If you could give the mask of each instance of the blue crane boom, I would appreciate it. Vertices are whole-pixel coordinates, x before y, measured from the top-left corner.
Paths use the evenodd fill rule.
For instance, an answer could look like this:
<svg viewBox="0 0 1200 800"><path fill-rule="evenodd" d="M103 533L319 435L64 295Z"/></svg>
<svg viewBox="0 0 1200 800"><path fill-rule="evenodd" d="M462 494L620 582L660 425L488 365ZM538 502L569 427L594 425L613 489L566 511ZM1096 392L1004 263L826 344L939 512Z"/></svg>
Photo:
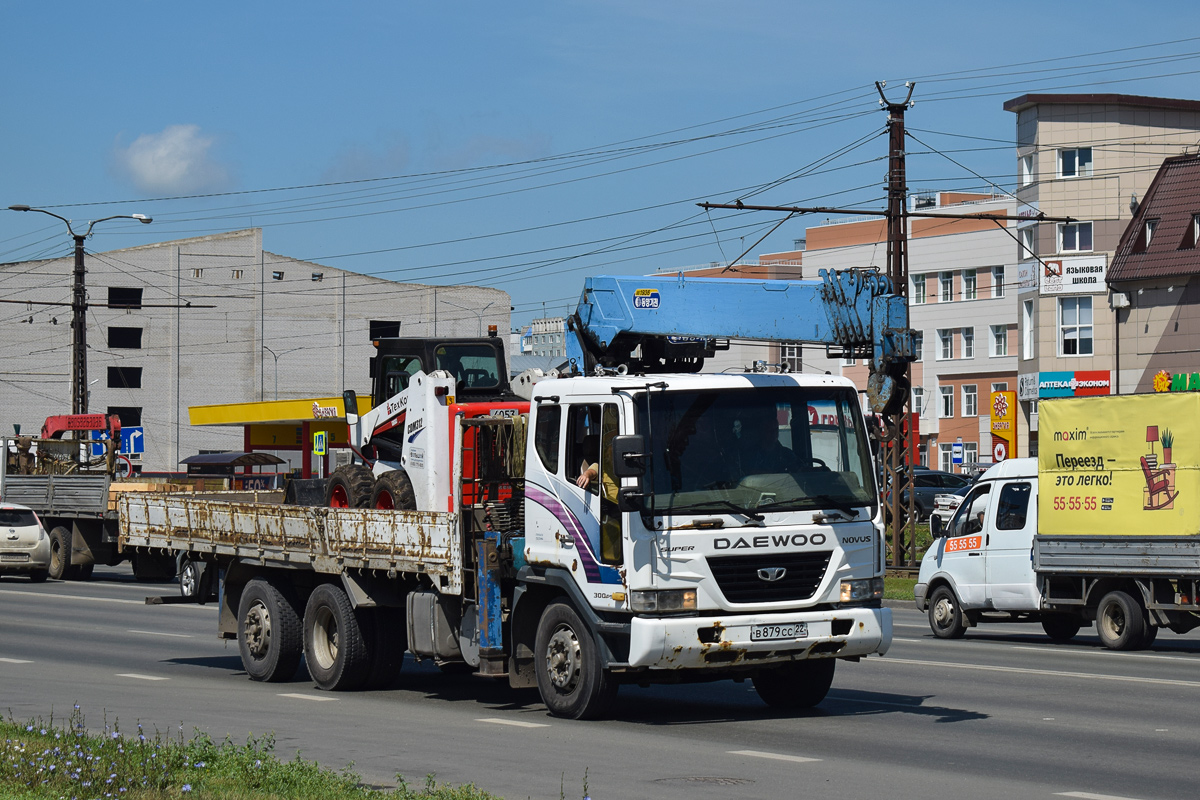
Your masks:
<svg viewBox="0 0 1200 800"><path fill-rule="evenodd" d="M639 372L697 372L717 348L716 339L737 339L821 344L838 353L871 358L868 399L873 411L890 417L902 409L908 397L907 365L915 359L906 299L895 292L888 277L872 270L820 270L820 280L770 280L675 277L598 276L587 279L578 307L570 319L567 352L573 368L590 375L597 368L626 368Z"/></svg>

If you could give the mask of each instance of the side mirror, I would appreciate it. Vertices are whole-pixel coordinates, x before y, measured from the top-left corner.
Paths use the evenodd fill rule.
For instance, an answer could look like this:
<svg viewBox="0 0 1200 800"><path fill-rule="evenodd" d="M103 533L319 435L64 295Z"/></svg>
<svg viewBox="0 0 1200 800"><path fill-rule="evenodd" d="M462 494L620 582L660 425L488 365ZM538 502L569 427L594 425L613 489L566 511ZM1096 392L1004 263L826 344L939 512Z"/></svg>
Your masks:
<svg viewBox="0 0 1200 800"><path fill-rule="evenodd" d="M631 477L638 478L645 474L646 469L645 462L646 455L644 437L640 435L621 435L615 437L612 442L613 462L613 467L616 477L621 478Z"/></svg>
<svg viewBox="0 0 1200 800"><path fill-rule="evenodd" d="M346 421L348 426L352 427L357 425L359 421L359 416L357 412L358 407L356 394L354 390L347 390L343 392L343 401Z"/></svg>
<svg viewBox="0 0 1200 800"><path fill-rule="evenodd" d="M620 487L618 490L617 505L620 512L641 512L644 508L643 502L644 494L640 485L632 487Z"/></svg>
<svg viewBox="0 0 1200 800"><path fill-rule="evenodd" d="M935 539L943 537L945 533L942 518L937 515L931 515L929 519L929 524L931 537Z"/></svg>

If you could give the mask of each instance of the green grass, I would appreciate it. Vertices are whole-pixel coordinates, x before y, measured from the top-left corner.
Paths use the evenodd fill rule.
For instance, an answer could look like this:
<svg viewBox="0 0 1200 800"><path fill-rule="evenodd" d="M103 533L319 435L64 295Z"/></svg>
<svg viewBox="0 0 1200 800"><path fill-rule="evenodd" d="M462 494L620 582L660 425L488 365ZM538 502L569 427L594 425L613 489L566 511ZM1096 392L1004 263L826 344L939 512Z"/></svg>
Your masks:
<svg viewBox="0 0 1200 800"><path fill-rule="evenodd" d="M916 583L916 579L896 577L885 577L884 599L913 601L914 597L913 593L913 589Z"/></svg>
<svg viewBox="0 0 1200 800"><path fill-rule="evenodd" d="M273 735L250 739L242 746L227 739L219 743L198 731L185 740L182 724L174 734L146 733L140 724L130 733L105 720L102 733L89 733L77 705L69 720L16 722L11 716L0 723L0 798L23 800L114 798L138 800L209 800L263 800L279 798L317 800L499 800L496 796L470 785L454 787L436 784L430 775L419 789L410 787L397 775L397 789L377 790L362 785L351 764L339 772L299 758L284 762L273 753Z"/></svg>

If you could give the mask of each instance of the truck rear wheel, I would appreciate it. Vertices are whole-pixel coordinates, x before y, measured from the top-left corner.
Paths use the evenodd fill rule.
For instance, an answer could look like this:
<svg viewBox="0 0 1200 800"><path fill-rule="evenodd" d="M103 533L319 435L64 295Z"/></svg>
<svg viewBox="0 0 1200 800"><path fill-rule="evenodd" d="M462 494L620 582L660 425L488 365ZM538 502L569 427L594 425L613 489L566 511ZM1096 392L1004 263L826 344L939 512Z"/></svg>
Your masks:
<svg viewBox="0 0 1200 800"><path fill-rule="evenodd" d="M50 533L50 547L51 553L49 569L49 576L57 580L70 580L70 559L72 540L72 534L70 530L61 526L56 526Z"/></svg>
<svg viewBox="0 0 1200 800"><path fill-rule="evenodd" d="M1146 625L1144 613L1139 602L1126 592L1118 590L1110 592L1103 597L1097 607L1096 618L1097 631L1103 644L1111 650L1131 650L1143 647Z"/></svg>
<svg viewBox="0 0 1200 800"><path fill-rule="evenodd" d="M406 473L401 470L394 470L382 474L376 481L371 496L370 507L378 509L415 510L416 506L414 491L411 482Z"/></svg>
<svg viewBox="0 0 1200 800"><path fill-rule="evenodd" d="M574 609L566 602L553 602L545 608L539 622L535 641L536 677L541 698L554 716L575 719L594 719L601 715L614 698L618 687L612 677L604 668L591 633Z"/></svg>
<svg viewBox="0 0 1200 800"><path fill-rule="evenodd" d="M318 586L309 597L304 616L304 652L310 675L319 688L326 690L352 690L362 687L368 676L370 665L368 647L356 614L345 592L338 585L326 583Z"/></svg>
<svg viewBox="0 0 1200 800"><path fill-rule="evenodd" d="M404 653L407 649L405 624L406 619L402 609L386 607L358 610L360 621L366 635L369 665L368 672L363 688L370 690L390 688L396 681L403 664Z"/></svg>
<svg viewBox="0 0 1200 800"><path fill-rule="evenodd" d="M374 476L370 469L360 464L352 464L339 467L333 471L326 485L325 507L348 508L366 508L370 505Z"/></svg>
<svg viewBox="0 0 1200 800"><path fill-rule="evenodd" d="M1082 626L1081 619L1070 615L1054 615L1044 617L1041 622L1043 628L1046 634L1055 642L1067 642L1074 638Z"/></svg>
<svg viewBox="0 0 1200 800"><path fill-rule="evenodd" d="M238 613L238 644L243 665L252 681L281 682L289 680L296 674L302 652L300 618L292 597L266 579L259 577L249 581L242 590Z"/></svg>
<svg viewBox="0 0 1200 800"><path fill-rule="evenodd" d="M944 585L938 587L932 595L928 613L930 626L936 637L946 639L956 639L961 638L965 635L966 627L963 622L962 615L958 600L951 588Z"/></svg>
<svg viewBox="0 0 1200 800"><path fill-rule="evenodd" d="M761 671L753 679L754 688L764 702L771 707L790 709L813 708L825 698L832 684L837 660L829 658L793 662L778 667Z"/></svg>

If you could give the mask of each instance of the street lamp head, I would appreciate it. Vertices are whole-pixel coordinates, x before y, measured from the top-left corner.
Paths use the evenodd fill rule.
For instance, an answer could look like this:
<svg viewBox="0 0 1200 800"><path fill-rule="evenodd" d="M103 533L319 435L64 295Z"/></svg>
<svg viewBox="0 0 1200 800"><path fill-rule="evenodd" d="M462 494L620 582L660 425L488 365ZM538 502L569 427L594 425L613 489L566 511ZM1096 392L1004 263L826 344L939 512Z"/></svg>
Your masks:
<svg viewBox="0 0 1200 800"><path fill-rule="evenodd" d="M142 214L132 214L131 217L145 224L149 224L153 221L152 218Z"/></svg>
<svg viewBox="0 0 1200 800"><path fill-rule="evenodd" d="M9 210L26 212L31 210L30 206L22 204L9 205Z"/></svg>

